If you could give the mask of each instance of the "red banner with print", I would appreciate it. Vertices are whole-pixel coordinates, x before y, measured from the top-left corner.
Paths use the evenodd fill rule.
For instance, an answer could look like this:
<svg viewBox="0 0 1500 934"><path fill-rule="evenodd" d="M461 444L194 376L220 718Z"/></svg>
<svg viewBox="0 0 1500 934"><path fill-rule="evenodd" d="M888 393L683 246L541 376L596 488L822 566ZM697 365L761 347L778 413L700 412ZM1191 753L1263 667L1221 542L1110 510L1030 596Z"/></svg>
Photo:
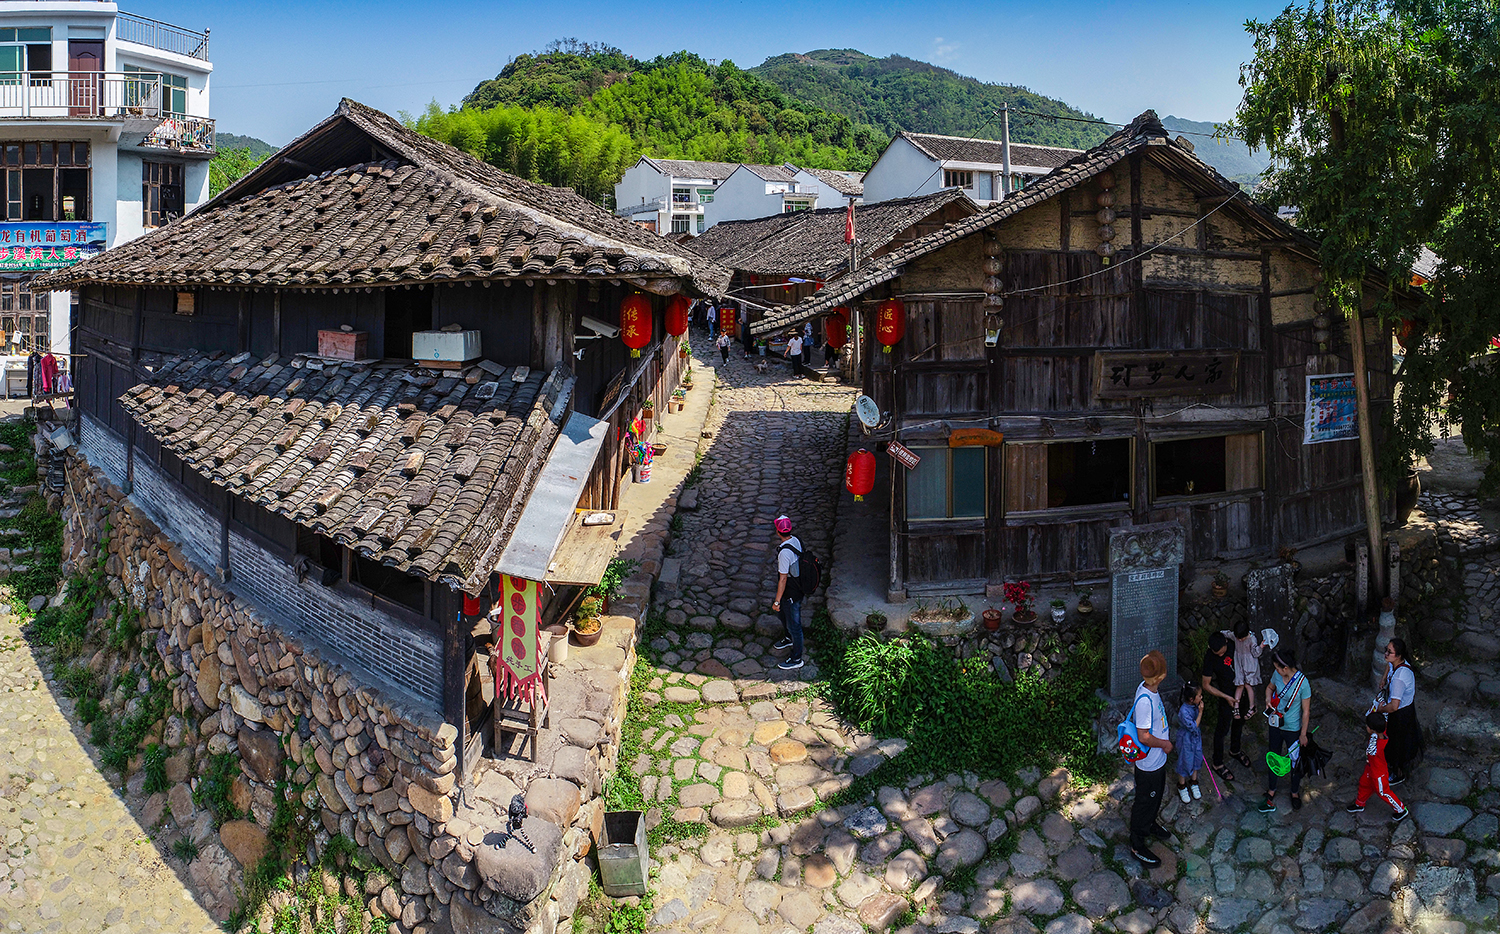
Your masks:
<svg viewBox="0 0 1500 934"><path fill-rule="evenodd" d="M495 623L495 649L494 654L496 695L533 704L546 704L545 685L540 658L540 629L542 586L540 582L502 574L502 600L492 611Z"/></svg>

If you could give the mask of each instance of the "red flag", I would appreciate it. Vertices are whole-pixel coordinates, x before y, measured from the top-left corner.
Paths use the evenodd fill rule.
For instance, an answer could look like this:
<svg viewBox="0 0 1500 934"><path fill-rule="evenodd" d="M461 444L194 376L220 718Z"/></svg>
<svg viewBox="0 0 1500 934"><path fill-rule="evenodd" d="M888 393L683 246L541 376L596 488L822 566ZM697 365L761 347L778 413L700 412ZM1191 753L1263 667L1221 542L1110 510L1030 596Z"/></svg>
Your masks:
<svg viewBox="0 0 1500 934"><path fill-rule="evenodd" d="M848 203L846 219L845 242L852 245L855 241L854 204L852 200Z"/></svg>

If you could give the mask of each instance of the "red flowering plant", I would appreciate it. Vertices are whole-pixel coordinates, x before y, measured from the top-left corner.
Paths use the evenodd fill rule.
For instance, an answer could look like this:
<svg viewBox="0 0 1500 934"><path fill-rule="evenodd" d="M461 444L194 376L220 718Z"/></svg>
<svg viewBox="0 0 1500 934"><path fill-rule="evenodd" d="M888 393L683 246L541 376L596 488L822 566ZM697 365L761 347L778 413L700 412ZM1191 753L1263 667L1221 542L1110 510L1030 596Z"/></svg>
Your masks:
<svg viewBox="0 0 1500 934"><path fill-rule="evenodd" d="M1032 605L1035 598L1031 595L1029 582L1023 581L1004 583L1003 588L1005 601L1013 604L1016 618L1029 618L1032 613Z"/></svg>

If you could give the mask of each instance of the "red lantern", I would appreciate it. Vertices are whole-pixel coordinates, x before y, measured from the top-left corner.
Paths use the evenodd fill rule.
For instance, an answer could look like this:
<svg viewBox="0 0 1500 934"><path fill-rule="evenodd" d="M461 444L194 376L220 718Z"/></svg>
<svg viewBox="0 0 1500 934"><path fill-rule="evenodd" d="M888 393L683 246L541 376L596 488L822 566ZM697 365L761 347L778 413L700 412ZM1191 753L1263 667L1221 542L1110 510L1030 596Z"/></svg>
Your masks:
<svg viewBox="0 0 1500 934"><path fill-rule="evenodd" d="M1410 319L1401 319L1397 331L1397 340L1403 349L1407 348L1411 337L1416 328L1415 322Z"/></svg>
<svg viewBox="0 0 1500 934"><path fill-rule="evenodd" d="M893 298L880 303L877 310L876 336L884 352L889 353L892 347L902 339L905 329L905 312L903 302Z"/></svg>
<svg viewBox="0 0 1500 934"><path fill-rule="evenodd" d="M860 449L849 456L846 468L845 483L847 489L853 494L856 501L862 501L863 497L873 489L876 464L874 455L866 449Z"/></svg>
<svg viewBox="0 0 1500 934"><path fill-rule="evenodd" d="M668 304L665 315L665 328L668 334L675 338L682 336L688 328L690 302L685 296L677 295L672 298Z"/></svg>
<svg viewBox="0 0 1500 934"><path fill-rule="evenodd" d="M631 349L631 356L637 358L641 356L641 350L650 343L652 335L652 324L653 314L650 300L644 295L637 293L625 297L620 310L620 330L622 342Z"/></svg>
<svg viewBox="0 0 1500 934"><path fill-rule="evenodd" d="M480 615L482 611L481 600L466 593L463 596L463 614L467 616L476 616Z"/></svg>
<svg viewBox="0 0 1500 934"><path fill-rule="evenodd" d="M848 320L846 308L837 308L825 318L825 331L827 343L836 351L842 348L847 340Z"/></svg>

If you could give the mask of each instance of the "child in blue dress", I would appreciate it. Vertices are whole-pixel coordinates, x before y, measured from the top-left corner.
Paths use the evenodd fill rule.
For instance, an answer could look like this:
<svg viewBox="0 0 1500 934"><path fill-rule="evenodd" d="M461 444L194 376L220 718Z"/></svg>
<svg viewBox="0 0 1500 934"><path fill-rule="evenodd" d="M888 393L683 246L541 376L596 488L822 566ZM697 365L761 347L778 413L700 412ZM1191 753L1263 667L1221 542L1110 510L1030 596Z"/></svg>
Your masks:
<svg viewBox="0 0 1500 934"><path fill-rule="evenodd" d="M1179 716L1180 735L1175 742L1177 757L1176 765L1178 794L1183 803L1202 798L1197 776L1198 768L1203 761L1203 751L1201 729L1203 710L1200 686L1187 682L1182 689Z"/></svg>

